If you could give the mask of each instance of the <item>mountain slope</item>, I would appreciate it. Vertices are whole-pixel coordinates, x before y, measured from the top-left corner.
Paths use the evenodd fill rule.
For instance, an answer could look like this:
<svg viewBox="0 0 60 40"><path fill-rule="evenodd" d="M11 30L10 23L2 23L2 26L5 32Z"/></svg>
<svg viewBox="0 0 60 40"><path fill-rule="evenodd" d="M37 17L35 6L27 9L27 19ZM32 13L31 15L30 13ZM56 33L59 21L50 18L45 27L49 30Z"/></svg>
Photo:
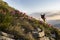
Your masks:
<svg viewBox="0 0 60 40"><path fill-rule="evenodd" d="M35 18L31 17L30 16L26 15L26 13L21 12L11 7L6 2L0 1L0 31L2 31L8 34L7 34L14 35L13 39L18 40L19 39L19 40L39 40L39 39L42 40L42 39L50 40L50 39L53 40L53 39L56 39L56 40L60 39L60 31L57 29L56 28L53 28L53 26L50 25L39 20L36 20ZM52 32L54 35L56 35L55 37L52 36ZM38 34L36 35L36 34ZM40 38L40 37L42 37ZM41 35L42 34L42 35ZM35 35L36 35L36 36ZM38 35L38 36L37 36ZM39 36L40 35L40 36ZM47 38L47 39L46 38Z"/></svg>

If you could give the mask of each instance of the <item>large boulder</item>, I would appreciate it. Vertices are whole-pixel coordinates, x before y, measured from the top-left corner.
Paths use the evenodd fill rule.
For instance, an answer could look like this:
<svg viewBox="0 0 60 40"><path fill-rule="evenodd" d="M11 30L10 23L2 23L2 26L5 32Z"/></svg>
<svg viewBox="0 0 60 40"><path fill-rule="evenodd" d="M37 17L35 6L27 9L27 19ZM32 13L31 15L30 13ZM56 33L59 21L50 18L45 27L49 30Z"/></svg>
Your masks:
<svg viewBox="0 0 60 40"><path fill-rule="evenodd" d="M50 40L49 37L43 37L38 40Z"/></svg>
<svg viewBox="0 0 60 40"><path fill-rule="evenodd" d="M8 38L10 37L0 36L0 40L14 40L16 39Z"/></svg>
<svg viewBox="0 0 60 40"><path fill-rule="evenodd" d="M14 37L14 36L10 34L0 31L0 40L15 40L13 39Z"/></svg>

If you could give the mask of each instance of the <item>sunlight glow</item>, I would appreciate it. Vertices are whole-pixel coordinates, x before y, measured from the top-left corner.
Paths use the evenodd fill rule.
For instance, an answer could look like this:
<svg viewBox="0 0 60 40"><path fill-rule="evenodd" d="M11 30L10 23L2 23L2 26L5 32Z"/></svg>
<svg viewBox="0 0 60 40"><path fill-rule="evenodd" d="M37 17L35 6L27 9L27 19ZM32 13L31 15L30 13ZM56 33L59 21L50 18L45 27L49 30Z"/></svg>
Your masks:
<svg viewBox="0 0 60 40"><path fill-rule="evenodd" d="M58 15L51 17L47 17L46 20L60 20L60 15Z"/></svg>

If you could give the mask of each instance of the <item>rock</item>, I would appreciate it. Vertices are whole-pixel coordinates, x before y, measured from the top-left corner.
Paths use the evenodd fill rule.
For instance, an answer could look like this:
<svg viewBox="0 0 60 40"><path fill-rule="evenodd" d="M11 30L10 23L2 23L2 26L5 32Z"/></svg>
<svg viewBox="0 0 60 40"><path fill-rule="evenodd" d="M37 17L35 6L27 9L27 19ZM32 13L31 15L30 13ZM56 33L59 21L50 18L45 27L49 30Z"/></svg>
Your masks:
<svg viewBox="0 0 60 40"><path fill-rule="evenodd" d="M45 36L45 35L44 31L40 32L39 33L39 37L41 37Z"/></svg>
<svg viewBox="0 0 60 40"><path fill-rule="evenodd" d="M0 40L16 40L14 39L3 36L0 36Z"/></svg>
<svg viewBox="0 0 60 40"><path fill-rule="evenodd" d="M16 40L12 38L14 38L14 36L13 35L0 31L0 40Z"/></svg>
<svg viewBox="0 0 60 40"><path fill-rule="evenodd" d="M49 37L43 37L38 40L50 40Z"/></svg>
<svg viewBox="0 0 60 40"><path fill-rule="evenodd" d="M56 40L54 38L50 38L52 40Z"/></svg>
<svg viewBox="0 0 60 40"><path fill-rule="evenodd" d="M11 38L14 38L14 36L10 34L8 34L4 32L0 31L0 35Z"/></svg>
<svg viewBox="0 0 60 40"><path fill-rule="evenodd" d="M44 30L40 29L36 30L33 30L32 33L34 37L41 37L45 36Z"/></svg>

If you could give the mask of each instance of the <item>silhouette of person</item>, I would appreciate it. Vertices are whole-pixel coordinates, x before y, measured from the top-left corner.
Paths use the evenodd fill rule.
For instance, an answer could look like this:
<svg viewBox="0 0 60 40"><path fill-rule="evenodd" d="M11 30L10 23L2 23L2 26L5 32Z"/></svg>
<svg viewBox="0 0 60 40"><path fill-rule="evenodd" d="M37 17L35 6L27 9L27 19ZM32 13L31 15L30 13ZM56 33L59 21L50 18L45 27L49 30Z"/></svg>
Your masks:
<svg viewBox="0 0 60 40"><path fill-rule="evenodd" d="M41 14L41 17L45 23L45 14Z"/></svg>

